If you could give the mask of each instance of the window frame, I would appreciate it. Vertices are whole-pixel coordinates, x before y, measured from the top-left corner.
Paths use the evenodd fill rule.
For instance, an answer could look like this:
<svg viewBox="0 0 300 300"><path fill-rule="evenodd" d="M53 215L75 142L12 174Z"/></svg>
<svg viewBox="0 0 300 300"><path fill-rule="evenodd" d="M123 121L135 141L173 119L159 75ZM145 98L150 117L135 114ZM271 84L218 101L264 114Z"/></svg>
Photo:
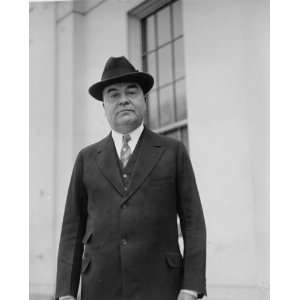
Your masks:
<svg viewBox="0 0 300 300"><path fill-rule="evenodd" d="M187 130L187 148L188 146L188 115L185 119L177 120L177 107L175 94L176 92L176 82L183 80L185 84L185 75L175 79L175 41L183 38L185 34L182 33L174 38L173 30L173 10L170 6L171 40L162 44L148 52L143 50L143 45L145 45L146 34L145 33L145 25L141 24L144 22L145 18L151 15L155 15L159 10L172 5L172 3L183 0L148 0L143 2L128 12L128 49L129 59L139 67L139 69L143 70L147 69L144 63L143 56L156 52L156 68L155 81L158 77L158 59L157 61L158 50L166 45L171 44L172 66L172 81L164 85L156 87L156 91L159 105L159 90L164 87L171 86L173 87L174 122L166 125L160 125L160 115L158 117L158 128L150 129L157 133L167 135L177 130L181 140L183 140L183 134L180 132L185 129ZM145 122L148 126L148 109ZM160 108L158 106L158 114L160 114ZM155 34L157 40L157 31Z"/></svg>

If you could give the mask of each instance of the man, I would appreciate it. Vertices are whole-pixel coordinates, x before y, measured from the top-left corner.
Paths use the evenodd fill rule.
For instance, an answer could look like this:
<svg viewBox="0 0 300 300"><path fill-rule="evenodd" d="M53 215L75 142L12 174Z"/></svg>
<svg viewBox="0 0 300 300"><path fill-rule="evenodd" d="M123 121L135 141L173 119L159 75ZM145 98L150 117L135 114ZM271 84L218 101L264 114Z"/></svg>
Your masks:
<svg viewBox="0 0 300 300"><path fill-rule="evenodd" d="M183 144L175 140L155 134L143 125L146 108L145 96L153 86L153 78L150 74L137 71L125 57L112 57L107 61L100 81L90 87L89 92L96 99L102 101L106 116L112 131L106 138L81 150L78 155L74 166L67 197L59 248L57 272L56 299L74 299L77 294L80 277L81 277L81 300L193 300L206 294L205 270L206 256L206 231L203 213L190 160ZM180 254L177 229L177 215L179 215L184 242L184 258Z"/></svg>

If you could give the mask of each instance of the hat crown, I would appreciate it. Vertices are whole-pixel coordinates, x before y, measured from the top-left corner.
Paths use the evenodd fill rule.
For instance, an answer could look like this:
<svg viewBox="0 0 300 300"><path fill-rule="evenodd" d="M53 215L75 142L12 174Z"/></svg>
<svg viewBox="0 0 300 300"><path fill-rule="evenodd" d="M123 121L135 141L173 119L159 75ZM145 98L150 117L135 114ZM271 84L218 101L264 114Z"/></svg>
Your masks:
<svg viewBox="0 0 300 300"><path fill-rule="evenodd" d="M102 74L101 81L107 80L112 78L121 76L125 74L131 73L138 72L130 62L123 56L119 57L110 57L105 65L104 69Z"/></svg>
<svg viewBox="0 0 300 300"><path fill-rule="evenodd" d="M153 86L154 80L152 76L148 73L138 71L124 56L118 57L110 57L105 64L101 79L101 81L94 83L89 89L89 93L96 99L103 102L103 92L104 88L110 85L123 82L134 82L140 85L142 89L144 94L148 93Z"/></svg>

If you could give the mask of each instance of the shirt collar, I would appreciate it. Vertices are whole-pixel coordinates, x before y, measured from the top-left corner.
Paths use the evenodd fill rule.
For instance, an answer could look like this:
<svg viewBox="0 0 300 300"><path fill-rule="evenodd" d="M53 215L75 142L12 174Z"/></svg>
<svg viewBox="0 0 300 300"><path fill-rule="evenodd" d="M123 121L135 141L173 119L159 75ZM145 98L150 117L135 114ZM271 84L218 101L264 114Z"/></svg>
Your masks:
<svg viewBox="0 0 300 300"><path fill-rule="evenodd" d="M142 133L144 128L144 124L142 122L141 125L134 130L132 132L128 133L130 135L131 139L128 144L129 144L130 147L132 152L133 152ZM124 135L112 129L112 137L118 154L119 156L122 146L122 136Z"/></svg>

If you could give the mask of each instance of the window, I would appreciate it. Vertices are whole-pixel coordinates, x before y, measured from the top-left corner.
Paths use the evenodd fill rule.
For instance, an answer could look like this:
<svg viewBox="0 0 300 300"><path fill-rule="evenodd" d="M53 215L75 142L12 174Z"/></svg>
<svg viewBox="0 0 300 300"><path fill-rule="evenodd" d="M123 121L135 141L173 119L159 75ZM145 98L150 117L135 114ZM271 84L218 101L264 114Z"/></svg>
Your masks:
<svg viewBox="0 0 300 300"><path fill-rule="evenodd" d="M147 125L153 130L159 133L182 141L188 149L187 111L186 107L185 74L184 55L183 46L184 40L182 18L182 0L146 0L128 13L128 21L129 45L128 52L130 60L145 71L153 75L155 80L154 86L149 94L147 102L148 108L148 113L146 121ZM179 246L183 253L183 241L178 217Z"/></svg>
<svg viewBox="0 0 300 300"><path fill-rule="evenodd" d="M141 24L142 42L141 48L142 56L141 60L143 70L153 75L155 79L155 84L148 97L148 112L146 122L149 127L153 130L164 135L180 140L188 147L187 117L185 84L184 55L183 45L184 39L183 33L181 0L169 1L166 5L157 8L149 12L140 19Z"/></svg>

